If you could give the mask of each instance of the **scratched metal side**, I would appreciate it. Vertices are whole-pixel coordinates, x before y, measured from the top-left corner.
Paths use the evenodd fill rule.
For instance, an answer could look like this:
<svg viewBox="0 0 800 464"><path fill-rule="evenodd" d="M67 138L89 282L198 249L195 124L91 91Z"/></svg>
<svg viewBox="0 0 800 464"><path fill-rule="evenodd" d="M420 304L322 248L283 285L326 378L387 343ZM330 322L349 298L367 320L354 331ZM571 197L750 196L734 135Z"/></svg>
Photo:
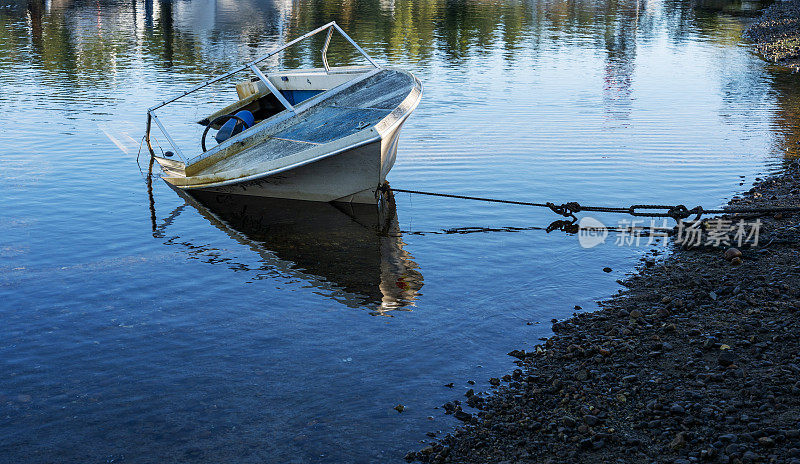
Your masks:
<svg viewBox="0 0 800 464"><path fill-rule="evenodd" d="M207 175L222 172L238 170L255 165L261 162L282 158L303 151L316 145L279 139L269 138L265 142L247 149L234 156L224 159L217 163L201 171L194 175Z"/></svg>
<svg viewBox="0 0 800 464"><path fill-rule="evenodd" d="M323 144L355 133L369 126L376 124L388 114L390 110L326 107L320 109L312 116L301 123L275 134L275 137L318 144Z"/></svg>
<svg viewBox="0 0 800 464"><path fill-rule="evenodd" d="M329 104L342 107L369 108L377 108L391 110L398 106L413 88L415 83L412 77L404 73L396 71L387 71L361 84L358 89L335 96L331 99Z"/></svg>

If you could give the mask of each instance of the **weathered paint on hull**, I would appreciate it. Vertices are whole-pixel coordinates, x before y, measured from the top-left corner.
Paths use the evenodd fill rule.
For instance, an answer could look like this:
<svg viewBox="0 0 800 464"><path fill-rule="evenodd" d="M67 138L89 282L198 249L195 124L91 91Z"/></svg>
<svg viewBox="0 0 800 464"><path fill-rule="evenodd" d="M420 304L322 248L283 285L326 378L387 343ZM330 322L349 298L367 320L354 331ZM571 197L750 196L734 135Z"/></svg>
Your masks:
<svg viewBox="0 0 800 464"><path fill-rule="evenodd" d="M187 191L199 190L231 194L313 201L339 201L357 203L376 203L376 189L384 183L386 176L395 163L399 134L402 122L378 141L340 153L300 167L258 179L245 181L229 185L206 188L186 188Z"/></svg>
<svg viewBox="0 0 800 464"><path fill-rule="evenodd" d="M381 182L379 161L382 142L378 141L293 169L258 179L222 186L201 189L201 190L232 194L239 194L266 197L314 201L333 201L349 196L355 197L351 201L362 203L375 203L375 190ZM361 193L353 195L352 191Z"/></svg>

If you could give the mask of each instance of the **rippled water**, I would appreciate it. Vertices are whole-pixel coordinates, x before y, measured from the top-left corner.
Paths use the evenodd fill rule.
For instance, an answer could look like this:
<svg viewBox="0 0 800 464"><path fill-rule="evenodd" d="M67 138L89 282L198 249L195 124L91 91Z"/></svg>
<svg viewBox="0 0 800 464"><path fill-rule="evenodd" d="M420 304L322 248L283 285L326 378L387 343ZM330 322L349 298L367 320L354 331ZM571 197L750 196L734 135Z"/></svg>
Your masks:
<svg viewBox="0 0 800 464"><path fill-rule="evenodd" d="M546 211L397 194L396 215L369 209L213 196L183 198L157 180L153 209L136 158L147 106L333 19L375 57L408 68L425 83L423 102L405 126L390 183L397 187L526 200L612 205L653 202L716 206L798 151L798 90L793 76L766 67L739 39L747 17L758 5L738 2L619 1L298 1L62 1L0 2L0 108L6 116L0 147L0 462L393 462L421 444L427 430L450 430L456 422L435 407L462 394L471 378L485 390L487 379L513 367L505 352L531 346L548 333L550 319L568 317L576 304L586 309L618 289L615 281L631 271L647 247L615 247L613 235L598 248L581 249L575 236L541 230L557 217ZM281 57L276 66L320 65L310 46ZM351 50L331 50L338 61L354 58Z"/></svg>

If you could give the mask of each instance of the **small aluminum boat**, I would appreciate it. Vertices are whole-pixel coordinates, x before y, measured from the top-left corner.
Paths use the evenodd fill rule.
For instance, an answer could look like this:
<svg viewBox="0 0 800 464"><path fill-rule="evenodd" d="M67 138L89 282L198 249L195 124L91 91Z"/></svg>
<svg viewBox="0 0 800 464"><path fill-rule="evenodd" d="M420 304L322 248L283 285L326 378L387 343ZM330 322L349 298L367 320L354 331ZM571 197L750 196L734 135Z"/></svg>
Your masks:
<svg viewBox="0 0 800 464"><path fill-rule="evenodd" d="M375 203L378 190L395 161L399 134L402 125L421 100L421 82L409 72L397 68L380 66L335 23L331 22L294 40L275 50L230 72L202 83L187 92L148 109L146 142L152 157L162 168L164 180L175 187L189 192L199 190L298 200ZM254 74L253 79L235 84L239 100L199 121L205 128L200 144L202 152L188 159L156 115L157 110L209 85L248 70ZM258 67L258 63L305 39L326 30L328 35L322 50L323 68L306 69L265 73ZM369 61L369 66L329 67L326 52L335 29ZM174 151L156 154L151 143L152 121L156 124ZM217 145L206 149L210 130L216 130Z"/></svg>

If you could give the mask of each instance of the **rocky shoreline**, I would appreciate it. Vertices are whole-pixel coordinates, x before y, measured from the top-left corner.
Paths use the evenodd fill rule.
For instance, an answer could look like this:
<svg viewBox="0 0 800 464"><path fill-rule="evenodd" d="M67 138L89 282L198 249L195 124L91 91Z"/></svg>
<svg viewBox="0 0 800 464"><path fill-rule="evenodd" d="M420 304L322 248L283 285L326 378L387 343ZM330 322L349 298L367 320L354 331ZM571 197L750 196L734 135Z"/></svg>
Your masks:
<svg viewBox="0 0 800 464"><path fill-rule="evenodd" d="M759 245L737 251L705 246L686 249L679 246L664 262L645 261L639 273L624 282L625 291L601 304L602 309L553 324L554 335L532 352L514 351L519 369L501 379L491 379L496 391L481 395L469 390L464 398L445 404L444 409L466 425L405 459L410 461L472 463L573 463L594 462L689 463L693 462L746 463L751 462L800 463L800 259L800 214L778 214L761 217ZM800 205L800 163L793 162L779 175L760 181L748 192L730 202L735 206Z"/></svg>
<svg viewBox="0 0 800 464"><path fill-rule="evenodd" d="M753 42L758 53L768 61L787 67L796 72L800 71L800 0L778 0L763 11L760 17L745 32L745 37Z"/></svg>

